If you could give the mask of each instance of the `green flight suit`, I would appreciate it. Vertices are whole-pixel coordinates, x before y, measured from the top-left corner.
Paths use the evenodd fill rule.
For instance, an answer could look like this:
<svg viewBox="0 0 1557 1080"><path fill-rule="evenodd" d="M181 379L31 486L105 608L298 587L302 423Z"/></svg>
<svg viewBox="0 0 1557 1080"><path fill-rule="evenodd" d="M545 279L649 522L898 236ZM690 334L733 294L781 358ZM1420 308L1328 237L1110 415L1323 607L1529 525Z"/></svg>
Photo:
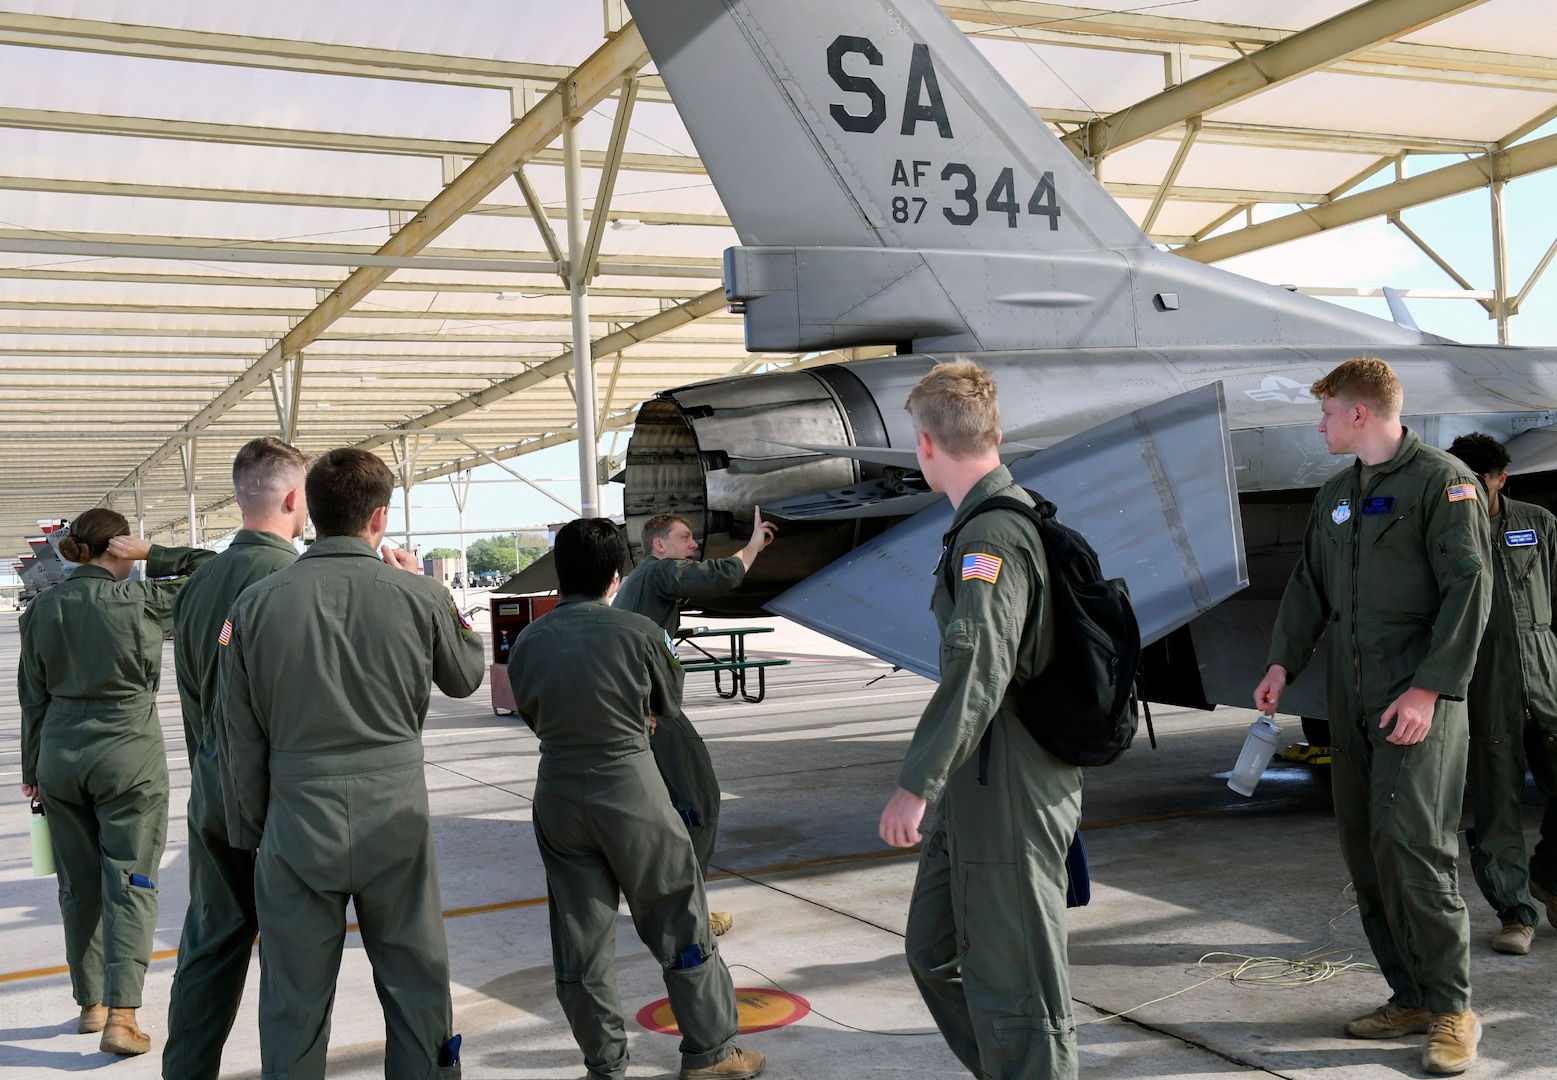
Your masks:
<svg viewBox="0 0 1557 1080"><path fill-rule="evenodd" d="M534 828L546 871L557 996L584 1056L590 1080L619 1080L627 1075L628 1047L614 969L618 898L625 894L639 937L662 965L665 986L680 1029L683 1069L706 1068L729 1056L739 1027L733 985L710 929L704 882L689 836L678 819L650 750L649 718L679 715L683 676L666 632L645 617L578 596L567 596L550 612L524 629L509 654L509 671L519 714L537 733L542 747L533 810ZM587 656L587 678L581 678L580 661Z"/></svg>
<svg viewBox="0 0 1557 1080"><path fill-rule="evenodd" d="M254 905L254 852L229 845L215 741L206 724L216 697L221 633L235 599L250 585L295 562L298 554L290 541L272 533L245 529L235 535L229 547L190 576L173 602L175 664L191 772L188 824L189 902L184 921L169 1008L168 1033L161 1061L165 1080L216 1080L223 1048L239 1008L258 926Z"/></svg>
<svg viewBox="0 0 1557 1080"><path fill-rule="evenodd" d="M1528 890L1532 879L1548 890L1557 891L1557 640L1551 626L1557 582L1557 517L1537 506L1502 497L1500 514L1492 520L1494 587L1492 607L1468 695L1470 737L1469 781L1475 824L1470 845L1472 870L1482 892L1504 924L1538 925L1537 909ZM1527 860L1521 809L1527 765L1546 801L1539 843Z"/></svg>
<svg viewBox="0 0 1557 1080"><path fill-rule="evenodd" d="M22 645L17 684L22 714L23 784L40 786L52 837L66 947L74 997L79 1004L138 1009L160 908L155 884L166 839L169 786L165 748L155 701L160 684L162 649L179 581L117 581L102 567L81 564L59 584L41 593L22 614L19 625ZM153 546L146 563L150 577L185 574L215 553L207 550Z"/></svg>
<svg viewBox="0 0 1557 1080"><path fill-rule="evenodd" d="M1054 623L1047 560L1033 524L1013 512L991 512L974 517L944 556L954 569L955 595L949 595L939 569L931 606L940 630L940 684L924 710L900 770L899 787L932 802L909 912L905 944L910 970L948 1045L973 1075L992 1080L1051 1080L1076 1076L1078 1061L1068 978L1065 857L1080 818L1082 770L1059 761L1032 738L1019 719L1010 685L1035 678L1054 656ZM1031 502L1001 465L970 489L952 522L959 526L984 500L1001 495ZM980 743L990 732L988 762L981 762Z"/></svg>
<svg viewBox="0 0 1557 1080"><path fill-rule="evenodd" d="M385 564L370 545L358 537L319 538L295 563L245 590L231 611L232 634L222 653L214 719L230 845L257 852L253 885L262 941L259 1017L263 1076L309 1080L325 1074L330 1015L344 942L348 899L353 903L386 1018L385 1076L391 1080L460 1075L458 1064L439 1069L437 1059L453 1034L447 949L424 776L421 736L433 684L451 697L466 698L479 687L485 668L484 641L464 624L448 592L432 579Z"/></svg>
<svg viewBox="0 0 1557 1080"><path fill-rule="evenodd" d="M1279 610L1268 663L1282 665L1294 680L1305 668L1327 624L1332 632L1327 672L1334 802L1343 856L1352 877L1363 927L1396 1005L1457 1014L1470 1008L1468 917L1457 878L1458 837L1468 749L1467 692L1492 595L1488 521L1479 481L1461 461L1427 445L1408 429L1394 458L1379 466L1363 491L1361 462L1340 471L1320 488L1305 535L1303 553L1288 583ZM1415 746L1391 744L1379 724L1387 707L1412 686L1439 693L1429 734Z"/></svg>
<svg viewBox="0 0 1557 1080"><path fill-rule="evenodd" d="M706 878L716 843L721 804L719 786L705 742L679 707L673 713L659 716L650 747L674 805L692 839L699 866ZM661 559L651 555L620 585L612 606L644 615L672 635L679 629L680 610L684 601L716 598L733 590L744 581L745 565L739 557L700 561Z"/></svg>

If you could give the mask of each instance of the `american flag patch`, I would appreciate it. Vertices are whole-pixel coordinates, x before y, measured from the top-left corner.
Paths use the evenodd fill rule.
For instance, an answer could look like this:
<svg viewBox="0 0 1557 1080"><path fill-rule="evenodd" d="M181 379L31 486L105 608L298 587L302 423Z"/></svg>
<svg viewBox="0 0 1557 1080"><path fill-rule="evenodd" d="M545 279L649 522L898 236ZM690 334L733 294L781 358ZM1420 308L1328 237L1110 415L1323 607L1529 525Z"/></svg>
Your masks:
<svg viewBox="0 0 1557 1080"><path fill-rule="evenodd" d="M1456 484L1448 486L1447 493L1448 501L1453 502L1478 499L1475 484Z"/></svg>
<svg viewBox="0 0 1557 1080"><path fill-rule="evenodd" d="M224 621L218 640L221 646L226 646L230 643L233 629L231 620Z"/></svg>
<svg viewBox="0 0 1557 1080"><path fill-rule="evenodd" d="M997 581L1002 565L1001 558L983 553L976 553L963 556L961 580L979 579L994 585Z"/></svg>
<svg viewBox="0 0 1557 1080"><path fill-rule="evenodd" d="M457 602L453 601L451 597L451 607L456 620L464 630L472 630L473 626L460 609Z"/></svg>

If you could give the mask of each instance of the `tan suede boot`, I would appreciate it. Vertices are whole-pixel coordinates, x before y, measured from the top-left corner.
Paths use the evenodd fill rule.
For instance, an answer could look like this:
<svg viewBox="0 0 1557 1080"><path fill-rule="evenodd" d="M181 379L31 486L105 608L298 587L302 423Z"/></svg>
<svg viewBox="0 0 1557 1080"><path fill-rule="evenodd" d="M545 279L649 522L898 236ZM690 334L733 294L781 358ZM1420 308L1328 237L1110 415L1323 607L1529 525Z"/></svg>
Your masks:
<svg viewBox="0 0 1557 1080"><path fill-rule="evenodd" d="M1423 1053L1422 1064L1427 1072L1437 1074L1454 1074L1464 1071L1475 1061L1479 1041L1481 1037L1481 1027L1475 1013L1469 1010L1461 1014L1434 1013L1428 1042Z"/></svg>
<svg viewBox="0 0 1557 1080"><path fill-rule="evenodd" d="M716 936L721 936L733 928L733 915L727 912L719 911L710 911L710 930Z"/></svg>
<svg viewBox="0 0 1557 1080"><path fill-rule="evenodd" d="M680 1070L677 1080L748 1080L761 1074L765 1066L765 1057L761 1053L734 1048L730 1055L714 1065L705 1068Z"/></svg>
<svg viewBox="0 0 1557 1080"><path fill-rule="evenodd" d="M102 1031L107 1020L108 1010L100 1003L82 1007L77 1029L79 1034L96 1033Z"/></svg>
<svg viewBox="0 0 1557 1080"><path fill-rule="evenodd" d="M1434 1015L1429 1010L1399 1006L1393 1003L1387 1003L1370 1013L1345 1024L1346 1033L1354 1037L1372 1039L1394 1039L1406 1034L1424 1033L1429 1030Z"/></svg>
<svg viewBox="0 0 1557 1080"><path fill-rule="evenodd" d="M150 1048L151 1040L137 1025L135 1008L109 1008L99 1048L103 1052L125 1055L136 1055L146 1053Z"/></svg>

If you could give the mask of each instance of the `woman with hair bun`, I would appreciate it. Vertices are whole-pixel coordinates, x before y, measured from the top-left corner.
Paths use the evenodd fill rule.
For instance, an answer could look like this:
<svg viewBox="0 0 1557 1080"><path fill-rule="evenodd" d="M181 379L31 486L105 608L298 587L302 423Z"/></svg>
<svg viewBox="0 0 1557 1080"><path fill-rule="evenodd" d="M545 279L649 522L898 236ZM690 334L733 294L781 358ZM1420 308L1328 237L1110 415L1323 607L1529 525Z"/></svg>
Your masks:
<svg viewBox="0 0 1557 1080"><path fill-rule="evenodd" d="M73 994L81 1009L78 1032L102 1032L100 1050L120 1054L144 1054L151 1043L135 1022L159 911L156 884L167 831L169 789L165 750L155 701L160 682L163 640L172 626L171 607L179 581L127 580L135 560L146 559L149 579L185 575L215 553L201 549L160 547L132 538L124 516L100 507L79 515L57 547L62 557L79 565L59 584L38 595L21 616L18 691L22 713L23 795L42 800L50 826Z"/></svg>

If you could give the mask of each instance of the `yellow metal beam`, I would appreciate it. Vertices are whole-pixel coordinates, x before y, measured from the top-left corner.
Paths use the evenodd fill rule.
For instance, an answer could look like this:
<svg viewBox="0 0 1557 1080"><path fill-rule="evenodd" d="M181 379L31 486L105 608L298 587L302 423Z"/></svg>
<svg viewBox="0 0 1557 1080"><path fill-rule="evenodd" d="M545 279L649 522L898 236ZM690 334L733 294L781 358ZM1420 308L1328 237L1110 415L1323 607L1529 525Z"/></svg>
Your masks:
<svg viewBox="0 0 1557 1080"><path fill-rule="evenodd" d="M1225 107L1286 82L1485 2L1487 0L1371 0L1232 62L1184 82L1104 118L1093 121L1065 142L1082 158L1091 160L1135 143L1220 107Z"/></svg>
<svg viewBox="0 0 1557 1080"><path fill-rule="evenodd" d="M1211 263L1324 231L1391 214L1488 185L1494 177L1504 181L1557 166L1557 135L1551 135L1482 157L1448 166L1232 232L1191 243L1177 249L1176 253L1201 262Z"/></svg>

